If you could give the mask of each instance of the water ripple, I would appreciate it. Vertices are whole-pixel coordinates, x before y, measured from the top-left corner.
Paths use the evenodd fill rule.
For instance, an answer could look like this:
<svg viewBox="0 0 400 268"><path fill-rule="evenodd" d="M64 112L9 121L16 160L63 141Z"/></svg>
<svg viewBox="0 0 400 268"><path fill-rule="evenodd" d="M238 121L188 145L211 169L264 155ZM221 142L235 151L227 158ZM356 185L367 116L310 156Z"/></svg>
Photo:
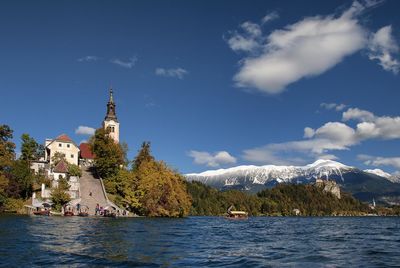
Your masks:
<svg viewBox="0 0 400 268"><path fill-rule="evenodd" d="M400 262L400 218L392 217L383 218L379 217L319 217L313 218L301 217L285 218L263 217L237 221L227 220L220 217L192 217L184 219L156 219L140 218L120 219L65 217L35 217L4 215L0 217L0 267L39 267L43 266L70 267L107 267L111 266L130 267L222 267L291 267L295 266L306 267L380 267L397 266Z"/></svg>

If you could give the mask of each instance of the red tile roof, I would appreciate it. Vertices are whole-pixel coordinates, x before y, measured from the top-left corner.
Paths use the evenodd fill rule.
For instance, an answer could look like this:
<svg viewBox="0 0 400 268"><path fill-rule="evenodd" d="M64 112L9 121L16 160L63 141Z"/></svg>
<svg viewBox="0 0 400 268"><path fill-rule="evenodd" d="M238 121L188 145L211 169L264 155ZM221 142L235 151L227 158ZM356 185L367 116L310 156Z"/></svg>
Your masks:
<svg viewBox="0 0 400 268"><path fill-rule="evenodd" d="M57 173L67 173L68 171L68 163L66 162L67 161L61 160L55 167L53 171Z"/></svg>
<svg viewBox="0 0 400 268"><path fill-rule="evenodd" d="M92 152L90 148L90 144L86 143L81 143L79 147L80 151L81 158L86 159L94 159L95 157L94 153Z"/></svg>
<svg viewBox="0 0 400 268"><path fill-rule="evenodd" d="M71 138L67 135L66 134L62 134L58 136L55 140L59 141L68 142L73 142Z"/></svg>

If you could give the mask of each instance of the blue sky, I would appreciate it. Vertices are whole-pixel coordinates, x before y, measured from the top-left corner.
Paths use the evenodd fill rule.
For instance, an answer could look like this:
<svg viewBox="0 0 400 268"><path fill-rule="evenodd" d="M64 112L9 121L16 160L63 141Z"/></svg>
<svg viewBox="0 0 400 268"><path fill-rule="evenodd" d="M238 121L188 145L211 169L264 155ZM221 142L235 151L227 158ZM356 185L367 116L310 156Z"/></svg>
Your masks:
<svg viewBox="0 0 400 268"><path fill-rule="evenodd" d="M14 130L14 140L19 146L21 133L30 133L39 143L65 132L78 143L89 137L76 131L81 126L97 129L105 116L109 86L114 88L118 117L121 124L121 140L127 142L130 148L129 157L133 158L143 141L151 141L154 155L184 173L248 164L307 164L319 158L335 159L346 164L366 168L381 168L390 172L400 171L400 143L399 76L400 2L388 1L89 1L25 1L2 1L0 11L0 90L1 94L0 123L9 124Z"/></svg>

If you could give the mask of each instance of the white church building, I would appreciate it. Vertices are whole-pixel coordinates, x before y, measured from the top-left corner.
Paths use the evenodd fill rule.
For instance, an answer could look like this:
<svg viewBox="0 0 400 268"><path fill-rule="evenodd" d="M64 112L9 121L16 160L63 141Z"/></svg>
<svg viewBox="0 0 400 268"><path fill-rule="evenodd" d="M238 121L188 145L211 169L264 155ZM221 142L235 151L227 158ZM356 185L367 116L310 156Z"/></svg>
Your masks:
<svg viewBox="0 0 400 268"><path fill-rule="evenodd" d="M45 157L39 161L33 161L31 168L36 172L43 172L51 181L51 186L48 190L44 184L41 185L40 199L38 193L33 193L32 203L33 207L40 207L43 203L47 203L51 202L51 187L57 187L59 178L68 178L68 182L70 186L69 193L73 201L79 202L80 196L80 185L78 177L67 176L68 174L68 167L70 164L79 165L89 165L93 163L95 157L88 143L82 143L78 146L67 134L62 134L53 139L45 139ZM116 105L113 96L113 90L110 89L106 115L101 127L110 129L110 137L117 143L119 143L119 123L116 114ZM65 159L54 165L54 157L57 153L63 155Z"/></svg>

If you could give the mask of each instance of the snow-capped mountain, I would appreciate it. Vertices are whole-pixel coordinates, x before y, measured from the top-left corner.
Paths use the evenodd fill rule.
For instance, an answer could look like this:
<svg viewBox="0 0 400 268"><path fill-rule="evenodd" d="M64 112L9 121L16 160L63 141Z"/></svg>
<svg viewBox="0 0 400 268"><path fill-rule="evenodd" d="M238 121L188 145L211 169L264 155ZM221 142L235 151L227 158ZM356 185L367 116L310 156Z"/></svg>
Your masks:
<svg viewBox="0 0 400 268"><path fill-rule="evenodd" d="M367 169L363 171L369 173L389 179L392 175L380 169Z"/></svg>
<svg viewBox="0 0 400 268"><path fill-rule="evenodd" d="M344 190L352 193L358 198L365 200L369 200L383 198L400 201L400 179L381 170L367 170L363 171L355 167L345 165L336 161L328 160L318 160L313 163L303 166L277 166L273 165L257 166L252 165L240 166L224 169L212 170L199 173L186 174L185 176L188 181L199 181L203 183L222 190L235 189L253 192L257 192L267 187L271 187L279 183L313 183L317 178L335 180Z"/></svg>
<svg viewBox="0 0 400 268"><path fill-rule="evenodd" d="M293 182L314 181L318 178L326 178L337 177L343 180L342 174L350 171L354 169L353 167L347 166L335 161L329 160L318 160L313 163L305 166L277 166L273 165L257 166L250 165L248 166L241 166L225 169L213 170L195 174L187 174L186 179L191 180L200 181L207 184L217 186L228 186L239 185L244 183L259 184L264 185L273 182L281 183L284 182Z"/></svg>
<svg viewBox="0 0 400 268"><path fill-rule="evenodd" d="M387 179L395 183L400 183L400 177L393 175L390 174L380 169L367 169L363 171L365 172L379 176Z"/></svg>

